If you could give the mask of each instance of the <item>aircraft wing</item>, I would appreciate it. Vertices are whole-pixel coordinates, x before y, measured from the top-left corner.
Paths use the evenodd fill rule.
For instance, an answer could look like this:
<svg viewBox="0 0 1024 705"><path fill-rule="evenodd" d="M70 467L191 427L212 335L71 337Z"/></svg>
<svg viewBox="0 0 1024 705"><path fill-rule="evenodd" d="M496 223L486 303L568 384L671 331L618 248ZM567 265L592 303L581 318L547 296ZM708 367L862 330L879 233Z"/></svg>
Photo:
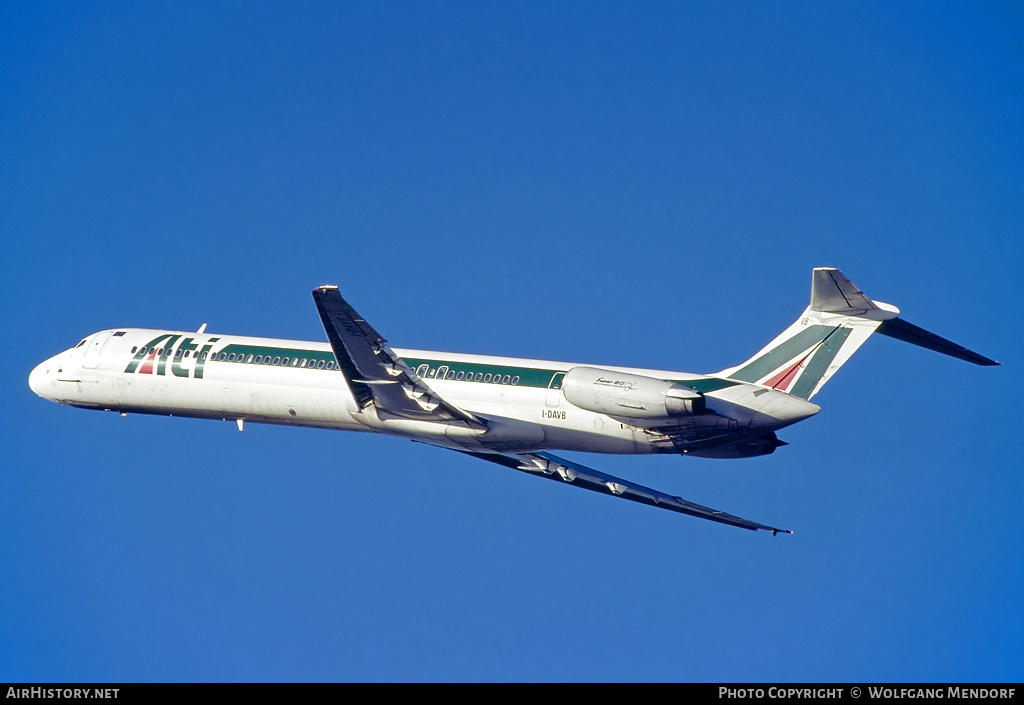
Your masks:
<svg viewBox="0 0 1024 705"><path fill-rule="evenodd" d="M486 421L449 403L436 394L409 366L386 345L386 340L343 299L336 286L320 286L312 294L337 362L360 409L373 405L379 414L426 421L463 422L475 428L486 428Z"/></svg>
<svg viewBox="0 0 1024 705"><path fill-rule="evenodd" d="M700 505L590 468L545 452L506 455L459 451L472 456L540 477L567 483L573 486L696 517L754 531L761 530L777 533L793 533L788 530L768 526Z"/></svg>

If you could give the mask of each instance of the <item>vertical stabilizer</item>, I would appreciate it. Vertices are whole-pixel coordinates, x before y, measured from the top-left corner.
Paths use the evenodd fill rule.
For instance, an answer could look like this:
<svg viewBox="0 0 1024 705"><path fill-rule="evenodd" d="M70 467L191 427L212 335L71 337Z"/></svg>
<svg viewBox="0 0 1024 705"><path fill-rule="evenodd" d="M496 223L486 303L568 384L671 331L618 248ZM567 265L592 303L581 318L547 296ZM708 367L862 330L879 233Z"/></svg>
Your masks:
<svg viewBox="0 0 1024 705"><path fill-rule="evenodd" d="M898 318L899 311L895 306L871 300L836 268L815 268L812 273L811 303L798 320L749 360L738 366L723 371L718 375L741 381L757 384L809 400L874 332L930 349L980 365L999 365L997 362Z"/></svg>
<svg viewBox="0 0 1024 705"><path fill-rule="evenodd" d="M838 270L833 268L815 268L812 273L811 302L800 318L753 357L739 366L725 370L720 374L729 378L757 384L809 400L873 333L882 321L894 318L900 313L895 307L872 300Z"/></svg>

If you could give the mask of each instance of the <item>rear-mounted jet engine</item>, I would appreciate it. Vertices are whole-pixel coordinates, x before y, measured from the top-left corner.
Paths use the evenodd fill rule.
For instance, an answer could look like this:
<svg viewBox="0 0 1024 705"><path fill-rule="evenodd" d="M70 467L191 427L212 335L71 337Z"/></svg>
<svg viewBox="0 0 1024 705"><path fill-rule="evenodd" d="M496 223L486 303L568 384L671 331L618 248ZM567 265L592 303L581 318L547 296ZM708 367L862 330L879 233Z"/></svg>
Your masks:
<svg viewBox="0 0 1024 705"><path fill-rule="evenodd" d="M636 420L664 420L671 417L689 416L706 412L705 400L702 394L681 384L639 375L583 366L570 369L563 380L562 390L566 399L575 406L588 411Z"/></svg>

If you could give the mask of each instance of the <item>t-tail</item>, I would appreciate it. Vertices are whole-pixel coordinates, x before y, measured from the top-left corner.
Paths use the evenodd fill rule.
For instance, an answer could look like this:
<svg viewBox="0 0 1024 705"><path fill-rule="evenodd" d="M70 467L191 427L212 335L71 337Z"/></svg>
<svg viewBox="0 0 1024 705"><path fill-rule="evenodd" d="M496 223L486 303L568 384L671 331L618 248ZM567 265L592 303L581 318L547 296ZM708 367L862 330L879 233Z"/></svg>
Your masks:
<svg viewBox="0 0 1024 705"><path fill-rule="evenodd" d="M723 370L719 376L772 388L806 400L811 399L864 342L875 332L980 365L995 365L999 363L898 318L900 312L895 306L871 300L836 268L815 268L812 273L811 302L800 318L753 357L739 366Z"/></svg>

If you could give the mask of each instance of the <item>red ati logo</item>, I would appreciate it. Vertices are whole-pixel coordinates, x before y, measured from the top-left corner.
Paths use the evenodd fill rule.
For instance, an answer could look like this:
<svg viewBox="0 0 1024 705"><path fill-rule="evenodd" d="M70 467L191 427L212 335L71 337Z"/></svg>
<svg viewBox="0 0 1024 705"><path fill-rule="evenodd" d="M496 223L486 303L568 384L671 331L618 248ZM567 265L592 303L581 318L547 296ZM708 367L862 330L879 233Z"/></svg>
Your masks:
<svg viewBox="0 0 1024 705"><path fill-rule="evenodd" d="M214 343L219 340L219 336L210 338L201 346L193 342L194 338L169 333L157 337L139 349L123 372L129 373L165 375L169 366L173 375L177 377L193 377L200 380L203 376L203 368ZM191 362L191 370L186 366Z"/></svg>

